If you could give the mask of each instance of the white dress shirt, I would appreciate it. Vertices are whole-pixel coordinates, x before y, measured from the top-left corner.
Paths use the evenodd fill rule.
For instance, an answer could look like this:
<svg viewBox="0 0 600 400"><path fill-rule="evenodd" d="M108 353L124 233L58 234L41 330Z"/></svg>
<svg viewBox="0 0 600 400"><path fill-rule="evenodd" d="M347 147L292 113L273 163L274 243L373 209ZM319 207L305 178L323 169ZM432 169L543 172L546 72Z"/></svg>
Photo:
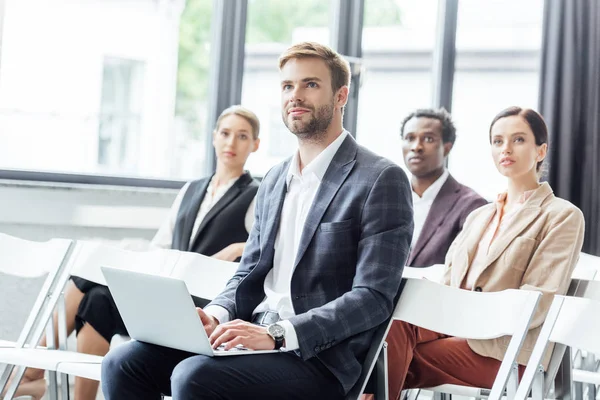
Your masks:
<svg viewBox="0 0 600 400"><path fill-rule="evenodd" d="M422 230L428 214L433 203L439 192L449 176L449 172L445 169L442 175L426 189L421 197L412 190L412 194L414 219L414 231L411 244L411 247L414 247L419 237Z"/></svg>
<svg viewBox="0 0 600 400"><path fill-rule="evenodd" d="M306 219L321 182L332 160L349 132L345 131L301 171L299 167L299 155L297 151L292 159L286 176L287 190L281 214L280 223L275 241L273 267L266 276L264 283L265 298L255 309L253 314L265 311L272 311L277 312L282 320L278 324L285 329L285 350L291 351L299 348L297 335L293 326L287 319L295 315L291 297L291 282L301 237ZM229 314L224 308L215 305L206 308L206 312L212 315L222 323L229 321Z"/></svg>
<svg viewBox="0 0 600 400"><path fill-rule="evenodd" d="M184 196L190 185L190 181L182 187L171 207L168 217L157 232L151 242L150 247L156 247L170 249L172 245L173 235L178 213ZM214 175L209 184L195 220L190 240L190 244L192 243L204 218L212 208L235 183L239 178L234 178L225 184L221 185L213 191L215 180ZM252 227L254 220L255 199L253 199L246 213L244 222L246 230L249 233Z"/></svg>

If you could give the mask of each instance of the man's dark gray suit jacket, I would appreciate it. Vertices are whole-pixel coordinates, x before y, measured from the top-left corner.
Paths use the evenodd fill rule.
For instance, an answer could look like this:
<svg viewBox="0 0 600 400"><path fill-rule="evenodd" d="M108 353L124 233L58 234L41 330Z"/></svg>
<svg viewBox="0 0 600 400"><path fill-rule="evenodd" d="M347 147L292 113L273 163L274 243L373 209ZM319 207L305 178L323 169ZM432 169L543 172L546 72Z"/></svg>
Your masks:
<svg viewBox="0 0 600 400"><path fill-rule="evenodd" d="M405 174L400 167L360 146L349 134L334 157L324 176L307 217L300 242L291 283L291 293L295 316L289 319L298 336L300 354L303 359L317 357L332 372L347 393L359 378L361 366L376 328L390 318L398 298L403 268L407 260L413 229L411 187ZM270 169L262 181L256 199L255 223L249 237L239 268L222 293L209 304L227 308L231 318L250 320L253 311L264 298L264 279L273 266L275 238L279 228L281 211L286 194L286 176L291 159Z"/></svg>

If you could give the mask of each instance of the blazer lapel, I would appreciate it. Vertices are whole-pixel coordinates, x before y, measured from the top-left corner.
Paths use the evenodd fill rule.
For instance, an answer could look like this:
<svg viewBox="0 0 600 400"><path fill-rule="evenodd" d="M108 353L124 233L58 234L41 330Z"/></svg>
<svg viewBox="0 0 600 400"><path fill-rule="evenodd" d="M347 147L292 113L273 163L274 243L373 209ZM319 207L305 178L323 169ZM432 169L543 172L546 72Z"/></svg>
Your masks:
<svg viewBox="0 0 600 400"><path fill-rule="evenodd" d="M483 207L478 218L474 219L468 231L465 231L466 236L463 244L456 249L465 253L454 255L459 258L461 262L452 264L453 275L458 277L457 281L457 285L461 285L473 260L482 237L494 216L496 211L496 206L494 203Z"/></svg>
<svg viewBox="0 0 600 400"><path fill-rule="evenodd" d="M267 243L272 243L267 247L274 248L276 236L279 229L283 204L287 193L287 183L286 185L287 174L291 160L290 158L282 169L283 173L278 178L273 190L273 196L266 197L272 199L267 205L267 213L264 224L262 224L261 228L265 227L264 237Z"/></svg>
<svg viewBox="0 0 600 400"><path fill-rule="evenodd" d="M446 181L442 186L438 194L434 200L427 216L420 234L414 247L411 252L407 265L412 265L414 260L424 248L434 234L444 221L446 216L454 206L459 197L458 193L461 188L450 174Z"/></svg>
<svg viewBox="0 0 600 400"><path fill-rule="evenodd" d="M321 221L324 214L328 208L334 197L346 179L355 164L356 153L358 148L356 143L352 137L348 135L332 160L325 174L309 211L301 237L294 267L296 267L307 249Z"/></svg>
<svg viewBox="0 0 600 400"><path fill-rule="evenodd" d="M184 221L182 240L180 244L180 250L185 251L189 251L190 244L189 246L194 224L196 219L202 202L206 194L206 192L212 178L212 177L206 179L197 189L193 195L190 204L192 204Z"/></svg>
<svg viewBox="0 0 600 400"><path fill-rule="evenodd" d="M235 182L219 200L208 212L201 222L199 227L190 246L190 251L198 238L199 238L203 231L211 220L238 196L243 187L247 185L251 178L248 173L245 173ZM203 192L206 193L206 187ZM196 216L198 212L196 209Z"/></svg>

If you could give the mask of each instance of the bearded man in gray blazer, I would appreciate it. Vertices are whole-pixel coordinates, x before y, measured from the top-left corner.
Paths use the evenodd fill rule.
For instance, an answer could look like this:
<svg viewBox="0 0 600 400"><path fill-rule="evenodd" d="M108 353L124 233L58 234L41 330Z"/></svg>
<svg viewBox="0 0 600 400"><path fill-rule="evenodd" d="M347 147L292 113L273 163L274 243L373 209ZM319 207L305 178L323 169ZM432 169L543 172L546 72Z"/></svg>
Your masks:
<svg viewBox="0 0 600 400"><path fill-rule="evenodd" d="M106 399L158 399L161 393L173 396L173 400L204 399L342 399L357 381L376 328L390 318L399 295L403 267L407 259L413 229L410 185L405 174L397 165L361 147L342 126L343 109L347 101L350 79L349 64L330 48L316 43L300 43L289 48L279 59L283 121L298 140L299 148L295 155L267 173L257 193L255 220L238 270L222 293L198 313L214 347L224 345L226 350L238 346L259 350L280 349L278 353L251 356L209 357L137 342L128 343L110 352L103 362L102 385Z"/></svg>

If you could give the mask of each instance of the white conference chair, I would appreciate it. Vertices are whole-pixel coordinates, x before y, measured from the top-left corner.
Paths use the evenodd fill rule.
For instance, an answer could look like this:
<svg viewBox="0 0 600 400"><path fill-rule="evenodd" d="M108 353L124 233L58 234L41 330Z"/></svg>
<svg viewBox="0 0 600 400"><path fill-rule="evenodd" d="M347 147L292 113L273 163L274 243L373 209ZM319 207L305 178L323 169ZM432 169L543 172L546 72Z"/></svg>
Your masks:
<svg viewBox="0 0 600 400"><path fill-rule="evenodd" d="M588 352L583 349L574 348L572 351L575 355L572 365L569 365L568 376L572 381L573 385L572 387L574 391L572 397L579 399L584 398L585 390L584 386L587 387L587 398L595 399L598 385L600 385L600 374L597 374L598 368L598 360L595 354ZM594 281L582 282L580 287L581 297L595 301L600 302L600 281ZM596 273L596 278L599 276Z"/></svg>
<svg viewBox="0 0 600 400"><path fill-rule="evenodd" d="M490 339L508 335L512 337L492 388L484 394L491 399L498 400L503 396L506 387L509 398L516 392L518 376L516 367L516 359L528 330L529 324L542 294L538 292L511 289L499 292L477 292L458 289L421 279L408 279L399 302L393 315L393 319L407 322L420 327L452 336L474 339ZM449 385L443 385L426 389L436 392L459 394L465 393L468 397L478 397L482 394L463 391L461 386ZM482 316L491 316L483 321Z"/></svg>
<svg viewBox="0 0 600 400"><path fill-rule="evenodd" d="M60 363L77 363L81 368L81 374L85 377L90 366L101 364L102 357L68 351L66 347L66 321L62 292L70 276L76 275L97 283L105 284L104 278L101 273L100 266L106 265L121 268L165 275L169 275L179 258L179 252L162 249L144 252L130 251L107 245L88 241L78 241L72 248L68 264L64 266L54 286L54 301L43 309L47 317L44 321L51 317L54 310L58 304L59 349L40 349L29 343L28 348L21 346L0 348L0 362L20 366L19 371L24 371L26 366L47 370L49 374L49 387L48 394L52 400L58 398L58 389L56 375ZM68 399L69 394L68 375L61 374L61 390L62 398ZM50 323L46 332L48 344L54 343L54 331ZM13 382L6 396L10 400L9 395L16 390L19 382ZM39 341L43 333L43 325L35 337L35 344ZM28 254L27 249L21 247L16 254Z"/></svg>
<svg viewBox="0 0 600 400"><path fill-rule="evenodd" d="M535 378L543 381L543 392L546 397L553 391L556 398L562 398L564 391L570 391L572 381L571 372L571 352L565 346L557 345L554 348L547 371L541 369L537 371L538 376ZM567 296L583 297L590 281L594 280L597 275L597 270L588 265L579 265L573 273L570 286L567 292ZM436 394L453 395L476 398L480 399L489 397L490 389L456 385L441 385L436 388L422 390L436 390ZM412 399L418 398L419 390L412 390L408 397Z"/></svg>
<svg viewBox="0 0 600 400"><path fill-rule="evenodd" d="M162 256L162 260L168 260L173 263L171 267L164 267L151 266L150 269L157 268L164 272L164 275L185 281L189 294L205 299L210 300L222 291L237 269L238 263L223 261L195 253L172 250L158 250L169 254ZM55 367L58 372L100 381L101 377L101 365L102 357L83 355L78 359L67 359L59 360ZM101 264L113 267L134 270L141 270L137 267L130 267L134 264L139 266L142 259L147 260L148 255L143 253L128 254L126 262L119 260L119 255L123 255L125 251L118 249L105 249L102 258L111 257L111 264ZM111 251L111 255L107 256L106 251Z"/></svg>
<svg viewBox="0 0 600 400"><path fill-rule="evenodd" d="M544 352L549 343L561 344L572 348L584 350L600 356L600 341L597 336L600 329L600 301L588 298L579 298L563 296L555 296L533 351L529 362L515 396L516 400L528 398L531 388L533 400L543 399L541 384L543 384L535 378ZM574 380L596 385L600 385L600 373L589 371L582 371L578 374L573 376ZM600 286L595 282L591 282L595 287L592 291L599 293Z"/></svg>
<svg viewBox="0 0 600 400"><path fill-rule="evenodd" d="M36 347L49 320L51 326L53 309L59 301L62 285L68 278L68 264L74 248L73 240L61 239L55 239L45 242L37 242L21 239L0 233L0 273L21 278L38 278L46 276L45 280L26 321L16 342L4 341L0 344L0 363L7 364L0 378L0 393L4 390L13 371L15 365L22 365L11 362L11 358L4 357L4 352L23 352ZM18 368L11 384L7 391L5 398L11 400L25 371L25 368ZM55 373L51 373L49 379L51 387L56 384ZM49 343L49 348L54 346L53 338ZM0 297L0 301L6 302L8 299Z"/></svg>

